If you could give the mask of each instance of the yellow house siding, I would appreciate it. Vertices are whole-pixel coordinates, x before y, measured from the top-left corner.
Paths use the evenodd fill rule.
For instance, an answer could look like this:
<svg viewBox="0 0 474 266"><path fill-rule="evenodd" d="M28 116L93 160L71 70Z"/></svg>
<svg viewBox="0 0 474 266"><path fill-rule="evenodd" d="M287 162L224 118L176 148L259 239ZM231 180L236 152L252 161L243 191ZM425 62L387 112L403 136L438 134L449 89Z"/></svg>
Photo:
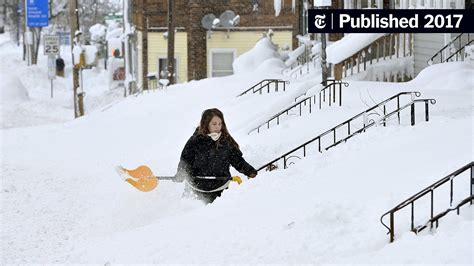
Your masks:
<svg viewBox="0 0 474 266"><path fill-rule="evenodd" d="M217 31L211 33L207 40L207 69L208 77L211 77L212 73L211 64L211 52L214 50L224 49L235 50L235 58L241 55L254 47L257 41L263 37L263 31L241 31L227 32ZM280 50L287 45L292 50L292 31L274 31L274 34L272 38L273 43L277 44Z"/></svg>
<svg viewBox="0 0 474 266"><path fill-rule="evenodd" d="M167 58L167 40L163 36L163 32L148 32L148 69L149 73L158 72L158 58ZM187 63L188 59L187 54L187 32L177 32L175 36L175 57L177 61L177 81L178 83L187 81Z"/></svg>

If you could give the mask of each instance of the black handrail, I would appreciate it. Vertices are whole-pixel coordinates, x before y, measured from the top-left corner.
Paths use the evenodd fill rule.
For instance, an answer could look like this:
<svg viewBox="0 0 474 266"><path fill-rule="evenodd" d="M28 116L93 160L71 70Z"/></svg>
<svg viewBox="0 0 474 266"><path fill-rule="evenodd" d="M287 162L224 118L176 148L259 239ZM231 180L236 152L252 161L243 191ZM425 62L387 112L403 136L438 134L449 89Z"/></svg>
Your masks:
<svg viewBox="0 0 474 266"><path fill-rule="evenodd" d="M438 220L454 209L459 213L459 208L469 202L472 206L474 198L473 194L474 186L474 162L470 162L470 163L462 167L431 185L409 198L385 213L381 216L380 221L384 227L388 229L388 234L390 234L390 242L394 242L394 213L411 204L411 231L417 233L421 231L431 224L431 228L435 222L438 227ZM471 180L470 197L468 197L463 200L454 207L453 208L453 179L470 168L471 170ZM431 217L427 223L416 227L414 225L414 202L424 196L428 194L429 192L431 196ZM434 190L444 184L450 181L450 208L434 216ZM383 222L383 218L390 213L390 228Z"/></svg>
<svg viewBox="0 0 474 266"><path fill-rule="evenodd" d="M374 109L382 107L383 109L383 116L381 120L386 127L386 119L396 113L398 116L398 121L400 124L400 112L409 106L411 106L411 126L415 125L415 103L420 102L425 102L425 120L429 121L428 103L434 104L437 102L433 99L413 100L408 104L400 108L400 96L405 95L409 95L418 97L421 96L421 92L401 92L360 113L355 116L332 128L314 138L295 148L281 156L264 165L257 169L259 171L268 168L270 169L275 167L274 163L282 159L284 163L284 169L287 169L287 156L303 148L303 157L306 157L306 146L311 143L317 140L319 141L318 146L318 151L322 153L321 146L321 138L331 133L333 134L333 144L325 148L325 151L347 140L355 135L365 131L367 129L378 123L375 121L366 121L368 116ZM347 125L348 131L348 136L341 141L336 141L336 130L344 126ZM356 131L351 133L351 121L363 116L364 119L362 128ZM397 109L389 114L386 114L386 104L395 99L397 99Z"/></svg>
<svg viewBox="0 0 474 266"><path fill-rule="evenodd" d="M259 92L262 94L262 89L266 87L268 94L270 91L270 84L275 83L275 91L278 92L278 85L279 83L283 83L283 91L287 90L286 89L286 84L288 84L291 82L278 79L265 79L261 81L243 92L236 96L237 97L239 97L251 91L254 93ZM256 87L259 86L260 84L260 87L259 88L255 90ZM262 83L267 82L264 84Z"/></svg>
<svg viewBox="0 0 474 266"><path fill-rule="evenodd" d="M414 232L417 233L428 227L429 224L432 228L433 223L435 223L437 228L439 224L439 219L443 217L450 212L456 209L458 216L460 212L459 210L460 208L461 207L470 202L471 202L470 206L471 204L472 206L472 201L474 200L474 196L472 195L468 197L459 202L458 204L453 207L451 207L440 213L435 216L427 221L425 224L418 226L415 228Z"/></svg>
<svg viewBox="0 0 474 266"><path fill-rule="evenodd" d="M259 134L261 126L267 125L267 129L270 128L270 123L275 120L276 120L278 126L280 121L280 117L284 114L289 115L289 112L291 109L299 107L299 116L302 116L302 106L309 106L309 113L312 113L312 104L317 104L316 103L316 94L305 98L299 101L287 108L274 115L269 119L265 122L259 125L248 132L249 135L256 130ZM320 90L319 95L319 109L323 108L322 107L321 93L323 93L324 97L323 101L326 102L326 90L329 90L329 106L331 106L331 100L335 102L336 96L336 86L339 86L339 99L340 107L342 104L342 85L348 87L349 83L338 80L332 79L326 80L333 83L328 84ZM311 98L313 98L313 103L312 103ZM331 90L333 92L331 95ZM330 96L333 95L333 98Z"/></svg>
<svg viewBox="0 0 474 266"><path fill-rule="evenodd" d="M323 93L323 100L325 103L326 94L326 90L329 90L329 106L331 106L331 99L334 104L336 100L336 84L339 88L339 106L342 106L342 85L343 85L348 88L349 84L349 83L341 80L331 79L327 79L327 82L333 82L329 84L328 84L322 89L320 90L319 95L319 109L321 109L322 100L321 99L321 93ZM325 82L321 82L322 85L323 84ZM331 92L331 86L332 88L332 93ZM331 96L331 94L332 95L332 99Z"/></svg>
<svg viewBox="0 0 474 266"><path fill-rule="evenodd" d="M302 114L302 107L303 103L306 107L308 101L309 103L309 111L311 114L312 110L312 105L311 98L314 98L314 104L316 104L316 95L314 95L305 98L287 108L271 117L270 119L263 123L259 125L255 128L249 131L248 134L250 134L256 130L258 134L259 133L262 126L266 124L268 129L270 127L270 123L274 120L276 119L277 123L279 126L280 116L286 113L288 116L290 110L298 106L299 106L299 111L300 117Z"/></svg>
<svg viewBox="0 0 474 266"><path fill-rule="evenodd" d="M459 57L460 52L464 50L466 46L468 46L472 43L474 42L474 38L473 40L471 40L462 47L455 52L445 60L445 62L449 62L450 59L454 56L456 56L456 62L458 59L458 55Z"/></svg>
<svg viewBox="0 0 474 266"><path fill-rule="evenodd" d="M462 33L452 40L447 44L443 47L427 61L427 63L429 66L431 61L432 63L434 59L439 55L440 55L440 62L443 63L447 61L445 60L443 60L443 54L442 52L453 44L454 44L455 41L459 40L459 45L461 48L461 37L465 34L467 34L468 38L468 42L470 39L470 34L468 33Z"/></svg>
<svg viewBox="0 0 474 266"><path fill-rule="evenodd" d="M415 103L418 102L424 102L425 104L425 121L429 121L429 107L428 103L435 104L437 100L431 99L417 99L415 100L414 100L410 103L398 108L398 109L390 113L385 115L378 121L373 120L367 125L362 128L354 132L345 138L342 139L327 147L326 150L335 146L343 142L347 142L347 140L371 127L381 122L382 122L385 127L387 119L397 114L398 116L400 112L401 111L409 107L411 107L411 125L414 126L415 124Z"/></svg>

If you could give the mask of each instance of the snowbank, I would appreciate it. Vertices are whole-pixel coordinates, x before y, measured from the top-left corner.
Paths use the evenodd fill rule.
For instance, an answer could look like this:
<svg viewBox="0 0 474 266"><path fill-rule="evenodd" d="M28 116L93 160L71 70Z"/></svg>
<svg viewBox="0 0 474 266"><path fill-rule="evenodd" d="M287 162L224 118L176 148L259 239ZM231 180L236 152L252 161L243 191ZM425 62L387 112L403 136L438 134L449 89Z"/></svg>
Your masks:
<svg viewBox="0 0 474 266"><path fill-rule="evenodd" d="M5 43L0 47L0 88L1 109L0 114L0 129L21 128L60 123L74 120L74 103L72 99L72 63L71 48L67 46L61 46L61 55L65 62L65 77L57 76L53 83L53 98L51 98L51 80L48 79L47 56L39 55L37 65L27 66L26 62L22 60L22 49L12 42L6 34L0 34L0 43L5 39ZM99 68L85 69L82 72L83 89L86 94L84 105L86 114L90 114L96 110L123 98L123 89L109 90L107 71ZM14 104L4 104L4 102L14 102ZM80 54L81 48L75 50ZM24 97L28 91L28 97ZM40 52L44 48L40 47Z"/></svg>
<svg viewBox="0 0 474 266"><path fill-rule="evenodd" d="M259 66L267 60L272 59L272 62L281 61L279 54L278 54L276 46L272 43L270 39L266 38L262 38L256 43L255 47L240 56L234 60L233 65L233 69L235 74L252 72L256 70Z"/></svg>
<svg viewBox="0 0 474 266"><path fill-rule="evenodd" d="M429 88L432 90L443 90L456 91L458 90L472 93L474 89L474 68L470 62L452 62L448 63L436 64L422 70L415 79L408 83L416 88L421 86ZM463 80L463 82L459 82L459 80Z"/></svg>
<svg viewBox="0 0 474 266"><path fill-rule="evenodd" d="M7 75L3 76L2 81L0 84L0 92L1 90L0 99L0 103L4 104L13 103L17 103L29 100L27 89L23 85L20 80L18 76L11 72L11 75Z"/></svg>
<svg viewBox="0 0 474 266"><path fill-rule="evenodd" d="M256 71L259 72L264 72L271 73L280 74L282 69L286 67L282 60L277 58L271 58L266 60L257 67Z"/></svg>

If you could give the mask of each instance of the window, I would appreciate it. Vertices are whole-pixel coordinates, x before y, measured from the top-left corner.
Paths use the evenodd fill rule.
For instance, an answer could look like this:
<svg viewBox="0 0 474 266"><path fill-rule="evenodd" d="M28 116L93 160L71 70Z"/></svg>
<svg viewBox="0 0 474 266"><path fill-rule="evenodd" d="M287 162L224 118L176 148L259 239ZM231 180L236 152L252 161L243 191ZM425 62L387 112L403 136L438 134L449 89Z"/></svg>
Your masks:
<svg viewBox="0 0 474 266"><path fill-rule="evenodd" d="M166 75L167 73L167 66L168 66L167 62L167 58L159 58L158 65L158 75L160 79L168 79ZM174 69L175 75L177 78L178 68L176 61L176 57L174 60L175 71Z"/></svg>
<svg viewBox="0 0 474 266"><path fill-rule="evenodd" d="M233 49L218 49L220 50L215 50L211 51L211 77L219 77L231 75L233 74L233 69L232 64L234 60L235 56L235 50Z"/></svg>

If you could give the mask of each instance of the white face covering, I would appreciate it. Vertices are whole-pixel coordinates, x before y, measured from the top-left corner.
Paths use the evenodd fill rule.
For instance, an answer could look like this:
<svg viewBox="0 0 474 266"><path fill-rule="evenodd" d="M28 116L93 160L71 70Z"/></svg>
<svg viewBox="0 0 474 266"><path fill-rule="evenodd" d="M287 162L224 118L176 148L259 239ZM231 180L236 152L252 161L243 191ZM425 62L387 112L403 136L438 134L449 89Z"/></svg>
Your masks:
<svg viewBox="0 0 474 266"><path fill-rule="evenodd" d="M221 132L218 133L214 132L207 135L210 137L215 141L216 141L220 138L221 134Z"/></svg>

